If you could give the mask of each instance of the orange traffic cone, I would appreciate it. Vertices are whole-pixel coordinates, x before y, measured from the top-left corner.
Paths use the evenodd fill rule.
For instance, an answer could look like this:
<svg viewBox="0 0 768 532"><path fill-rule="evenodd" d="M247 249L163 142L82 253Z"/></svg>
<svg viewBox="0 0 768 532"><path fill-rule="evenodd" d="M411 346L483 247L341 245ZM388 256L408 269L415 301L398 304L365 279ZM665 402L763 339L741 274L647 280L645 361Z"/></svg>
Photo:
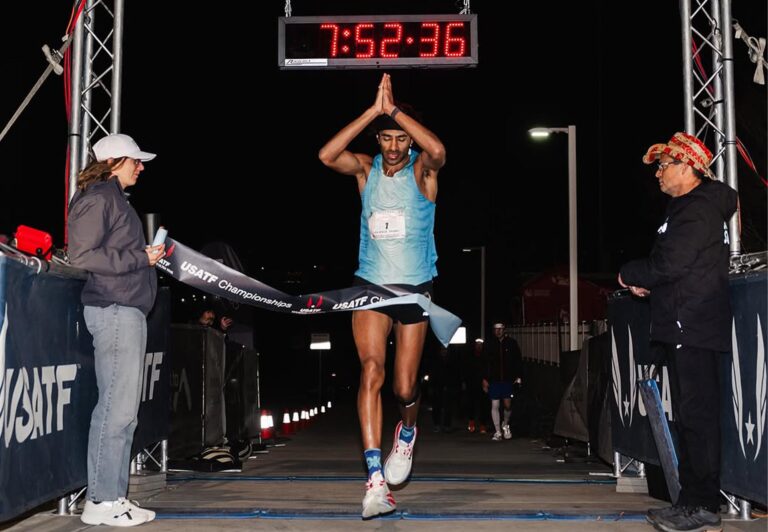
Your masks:
<svg viewBox="0 0 768 532"><path fill-rule="evenodd" d="M270 411L262 408L261 415L261 440L269 440L274 438L274 423L273 418Z"/></svg>
<svg viewBox="0 0 768 532"><path fill-rule="evenodd" d="M289 412L285 411L283 415L282 424L282 435L290 435L294 433L293 426L291 422L291 417Z"/></svg>

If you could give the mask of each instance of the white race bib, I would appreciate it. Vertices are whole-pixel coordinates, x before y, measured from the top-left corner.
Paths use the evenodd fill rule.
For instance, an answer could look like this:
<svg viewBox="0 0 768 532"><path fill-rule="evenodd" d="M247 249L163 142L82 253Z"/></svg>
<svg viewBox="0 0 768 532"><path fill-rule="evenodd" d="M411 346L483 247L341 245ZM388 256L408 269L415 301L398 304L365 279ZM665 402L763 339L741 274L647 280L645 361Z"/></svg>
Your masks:
<svg viewBox="0 0 768 532"><path fill-rule="evenodd" d="M402 239L406 237L405 215L403 210L395 210L391 211L379 211L372 213L368 221L371 238L375 240Z"/></svg>

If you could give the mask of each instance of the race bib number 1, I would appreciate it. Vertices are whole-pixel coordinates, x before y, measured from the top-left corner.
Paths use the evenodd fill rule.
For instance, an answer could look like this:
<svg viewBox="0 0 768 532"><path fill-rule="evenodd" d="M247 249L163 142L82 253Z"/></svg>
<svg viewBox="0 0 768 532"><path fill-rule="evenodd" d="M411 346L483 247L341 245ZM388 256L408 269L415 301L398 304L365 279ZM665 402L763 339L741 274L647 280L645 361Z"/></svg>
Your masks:
<svg viewBox="0 0 768 532"><path fill-rule="evenodd" d="M404 211L400 210L396 211L379 211L372 213L368 221L371 238L375 240L402 239L406 236L405 218Z"/></svg>

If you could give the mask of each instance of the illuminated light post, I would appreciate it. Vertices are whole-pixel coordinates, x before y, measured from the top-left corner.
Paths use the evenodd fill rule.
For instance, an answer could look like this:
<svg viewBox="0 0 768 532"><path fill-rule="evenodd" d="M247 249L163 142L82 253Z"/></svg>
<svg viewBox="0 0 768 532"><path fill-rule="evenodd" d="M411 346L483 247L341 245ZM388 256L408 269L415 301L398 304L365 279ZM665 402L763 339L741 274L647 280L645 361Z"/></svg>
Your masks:
<svg viewBox="0 0 768 532"><path fill-rule="evenodd" d="M570 351L578 350L578 284L577 251L578 247L577 234L577 186L576 163L576 125L569 125L568 127L552 128L540 127L529 129L529 133L533 139L541 139L548 138L551 133L566 133L568 137L568 193L569 215L569 314Z"/></svg>

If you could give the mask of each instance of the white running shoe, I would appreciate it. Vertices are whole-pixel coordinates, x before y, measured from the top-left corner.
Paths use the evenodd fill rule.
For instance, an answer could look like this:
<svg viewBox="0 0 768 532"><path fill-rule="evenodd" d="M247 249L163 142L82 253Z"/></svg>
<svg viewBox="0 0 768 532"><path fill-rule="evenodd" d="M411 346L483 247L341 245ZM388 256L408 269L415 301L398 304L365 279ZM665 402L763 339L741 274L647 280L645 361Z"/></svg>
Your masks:
<svg viewBox="0 0 768 532"><path fill-rule="evenodd" d="M507 440L511 439L512 436L510 427L508 424L504 424L502 427L503 434L503 438Z"/></svg>
<svg viewBox="0 0 768 532"><path fill-rule="evenodd" d="M97 504L92 501L86 501L81 517L82 522L89 525L106 525L118 527L128 527L140 525L150 520L146 514L137 512L138 508L134 506L125 498L120 498L115 501L103 501Z"/></svg>
<svg viewBox="0 0 768 532"><path fill-rule="evenodd" d="M362 518L367 519L392 512L396 509L396 503L381 473L377 470L371 477L366 485L366 492L362 504Z"/></svg>
<svg viewBox="0 0 768 532"><path fill-rule="evenodd" d="M492 441L501 441L502 439L502 434L503 433L496 431L492 437Z"/></svg>
<svg viewBox="0 0 768 532"><path fill-rule="evenodd" d="M404 482L410 474L412 465L413 451L417 435L417 428L413 427L414 433L413 438L410 443L403 442L399 437L403 424L401 420L396 427L394 435L393 447L384 464L383 468L386 481L391 485L398 485Z"/></svg>

